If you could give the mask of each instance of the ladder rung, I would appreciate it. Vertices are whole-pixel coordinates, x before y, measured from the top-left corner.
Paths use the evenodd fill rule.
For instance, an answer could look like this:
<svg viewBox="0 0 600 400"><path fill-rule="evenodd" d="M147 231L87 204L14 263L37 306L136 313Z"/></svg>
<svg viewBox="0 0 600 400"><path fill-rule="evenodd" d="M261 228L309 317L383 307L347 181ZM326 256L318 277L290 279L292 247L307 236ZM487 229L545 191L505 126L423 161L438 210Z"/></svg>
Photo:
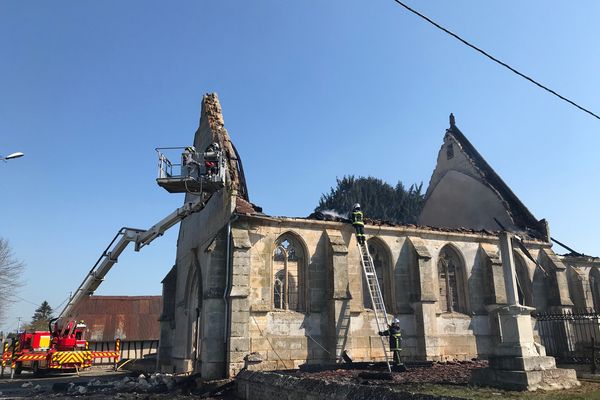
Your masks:
<svg viewBox="0 0 600 400"><path fill-rule="evenodd" d="M359 243L358 245L361 251L361 262L367 282L375 318L379 329L386 329L383 327L387 327L387 316L381 290L373 263L372 259L369 253L367 246ZM388 349L386 341L384 340L382 335L381 340L384 351L387 366L389 371L391 372L387 353Z"/></svg>

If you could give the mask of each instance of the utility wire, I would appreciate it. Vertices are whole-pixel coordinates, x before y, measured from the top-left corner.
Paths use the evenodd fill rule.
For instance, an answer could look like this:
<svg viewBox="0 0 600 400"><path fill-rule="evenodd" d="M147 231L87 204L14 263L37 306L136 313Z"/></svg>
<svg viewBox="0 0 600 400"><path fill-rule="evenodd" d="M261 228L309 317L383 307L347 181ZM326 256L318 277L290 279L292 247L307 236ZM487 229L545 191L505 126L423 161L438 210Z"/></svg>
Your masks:
<svg viewBox="0 0 600 400"><path fill-rule="evenodd" d="M260 327L254 316L252 316L252 318L255 324L259 331L260 335L264 337L267 341L274 353L284 366L284 367L288 368L287 367L285 363L279 355L275 349L275 348L269 339L263 332Z"/></svg>
<svg viewBox="0 0 600 400"><path fill-rule="evenodd" d="M58 310L60 309L62 305L66 303L66 301L68 301L71 297L70 295L68 296L54 309Z"/></svg>
<svg viewBox="0 0 600 400"><path fill-rule="evenodd" d="M41 303L36 303L22 297L17 295L12 295L20 300L26 302L32 305L40 307Z"/></svg>
<svg viewBox="0 0 600 400"><path fill-rule="evenodd" d="M395 2L409 11L420 17L444 32L455 38L467 46L475 50L495 62L508 69L514 73L529 81L537 86L583 111L600 120L600 116L585 108L579 105L573 101L561 95L555 91L547 87L528 76L520 72L514 68L498 59L467 41L456 34L445 28L421 13L413 9L399 0L393 0Z"/></svg>

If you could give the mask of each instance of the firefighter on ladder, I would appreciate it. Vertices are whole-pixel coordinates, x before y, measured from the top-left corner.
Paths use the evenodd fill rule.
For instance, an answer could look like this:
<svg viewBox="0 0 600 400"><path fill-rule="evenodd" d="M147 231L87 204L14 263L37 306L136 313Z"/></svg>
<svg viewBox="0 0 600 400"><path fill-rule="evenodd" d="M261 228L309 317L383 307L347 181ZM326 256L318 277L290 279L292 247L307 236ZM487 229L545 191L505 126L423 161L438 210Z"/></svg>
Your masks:
<svg viewBox="0 0 600 400"><path fill-rule="evenodd" d="M394 366L403 369L404 367L400 357L401 347L401 334L400 323L398 319L395 317L392 323L387 330L378 332L380 336L389 336L389 340L390 350L392 351L393 355Z"/></svg>
<svg viewBox="0 0 600 400"><path fill-rule="evenodd" d="M364 227L363 216L359 202L353 205L353 210L350 214L352 224L355 229L356 233L357 240L361 245L365 243Z"/></svg>

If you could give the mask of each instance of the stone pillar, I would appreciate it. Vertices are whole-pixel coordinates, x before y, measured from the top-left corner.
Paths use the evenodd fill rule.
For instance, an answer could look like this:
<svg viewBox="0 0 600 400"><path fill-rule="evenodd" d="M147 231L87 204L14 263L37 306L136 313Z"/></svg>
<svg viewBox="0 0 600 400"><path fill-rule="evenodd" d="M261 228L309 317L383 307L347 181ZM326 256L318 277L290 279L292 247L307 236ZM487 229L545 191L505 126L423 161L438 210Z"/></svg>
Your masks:
<svg viewBox="0 0 600 400"><path fill-rule="evenodd" d="M511 241L511 235L507 232L502 232L500 235L500 249L503 273L505 285L507 303L509 306L518 305L518 297L516 272L513 253L513 249Z"/></svg>
<svg viewBox="0 0 600 400"><path fill-rule="evenodd" d="M486 267L484 273L485 280L486 285L485 289L487 293L485 299L486 308L490 311L496 309L498 306L507 304L505 283L504 278L502 261L498 253L498 248L494 245L482 243L480 246L480 251L482 252Z"/></svg>
<svg viewBox="0 0 600 400"><path fill-rule="evenodd" d="M437 360L440 356L437 327L437 315L438 311L436 291L438 287L436 278L431 260L431 255L422 239L415 237L409 237L408 240L416 256L417 263L416 268L416 281L418 281L418 289L415 294L414 301L411 305L414 311L416 332L417 336L417 353L420 358L427 360Z"/></svg>
<svg viewBox="0 0 600 400"><path fill-rule="evenodd" d="M200 345L200 357L201 361L200 372L204 379L219 379L224 377L227 351L225 344L225 334L227 327L227 319L225 311L225 303L223 298L225 287L227 236L226 230L222 229L216 237L208 253L204 250L198 253L204 256L203 260L205 263L202 267L202 281L203 285L202 298L202 311L201 325L202 339Z"/></svg>
<svg viewBox="0 0 600 400"><path fill-rule="evenodd" d="M550 249L544 249L540 251L543 256L542 261L544 266L548 271L552 278L550 281L551 288L550 293L552 297L550 299L549 304L558 311L569 310L573 307L573 303L570 297L568 284L566 267L554 252Z"/></svg>
<svg viewBox="0 0 600 400"><path fill-rule="evenodd" d="M507 232L500 233L500 250L502 262L502 268L506 293L507 306L500 307L496 310L499 322L501 342L496 349L496 355L501 356L526 357L539 356L534 344L532 324L530 314L535 308L520 305L518 301L518 296L515 265L513 255L513 249L511 239L511 235Z"/></svg>
<svg viewBox="0 0 600 400"><path fill-rule="evenodd" d="M547 390L573 387L579 385L574 370L557 369L554 358L545 356L545 352L539 353L534 344L532 322L530 314L533 308L520 305L518 301L515 267L510 233L503 231L500 235L500 248L506 293L506 297L508 305L499 307L495 310L498 320L500 336L500 343L495 349L495 354L489 358L489 368L474 371L473 382L478 385L492 386L515 390L535 390L539 388Z"/></svg>
<svg viewBox="0 0 600 400"><path fill-rule="evenodd" d="M250 312L248 296L250 292L250 255L251 243L247 229L233 228L231 232L232 243L232 251L230 263L231 275L231 291L229 294L229 306L230 324L227 353L228 373L230 377L236 375L245 365L244 357L250 352L250 339L249 334Z"/></svg>
<svg viewBox="0 0 600 400"><path fill-rule="evenodd" d="M347 261L348 249L340 231L327 229L326 234L329 240L329 250L331 263L330 286L329 316L330 334L333 342L330 346L330 353L335 355L335 361L340 360L348 339L350 332L350 301L351 297L349 289L348 260Z"/></svg>

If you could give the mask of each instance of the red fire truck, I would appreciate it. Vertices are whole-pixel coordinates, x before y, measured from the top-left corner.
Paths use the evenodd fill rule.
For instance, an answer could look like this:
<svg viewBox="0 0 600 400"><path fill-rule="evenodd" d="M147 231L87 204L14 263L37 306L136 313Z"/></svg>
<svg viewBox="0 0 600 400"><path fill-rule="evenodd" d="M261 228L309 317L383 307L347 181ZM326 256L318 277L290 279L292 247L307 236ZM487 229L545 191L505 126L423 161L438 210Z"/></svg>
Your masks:
<svg viewBox="0 0 600 400"><path fill-rule="evenodd" d="M10 363L12 370L11 375L20 374L22 370L27 369L38 373L44 370L80 370L90 366L94 358L113 358L116 365L120 356L120 342L117 338L114 351L89 351L84 335L86 327L83 321L77 322L77 305L93 293L100 285L129 243L134 242L136 252L147 245L188 216L203 209L213 194L225 187L228 174L226 160L224 154L216 144L212 144L204 153L198 153L192 146L184 147L157 148L159 163L159 172L157 183L171 193L192 193L198 197L178 208L147 230L123 227L117 233L61 312L58 318L50 322L49 331L21 333L9 344L5 344L2 360L2 374L6 365ZM181 165L170 161L163 152L164 150L175 151L181 156L181 150L185 150Z"/></svg>
<svg viewBox="0 0 600 400"><path fill-rule="evenodd" d="M94 358L111 358L115 364L119 361L120 353L120 340L116 340L114 351L90 351L85 336L86 326L83 321L69 321L61 328L55 323L54 328L48 331L23 332L18 334L11 343L5 342L3 351L1 372L2 376L6 365L10 364L11 370L11 377L18 375L24 370L30 370L35 374L39 374L44 371L79 371L91 366ZM49 327L52 328L52 320Z"/></svg>

